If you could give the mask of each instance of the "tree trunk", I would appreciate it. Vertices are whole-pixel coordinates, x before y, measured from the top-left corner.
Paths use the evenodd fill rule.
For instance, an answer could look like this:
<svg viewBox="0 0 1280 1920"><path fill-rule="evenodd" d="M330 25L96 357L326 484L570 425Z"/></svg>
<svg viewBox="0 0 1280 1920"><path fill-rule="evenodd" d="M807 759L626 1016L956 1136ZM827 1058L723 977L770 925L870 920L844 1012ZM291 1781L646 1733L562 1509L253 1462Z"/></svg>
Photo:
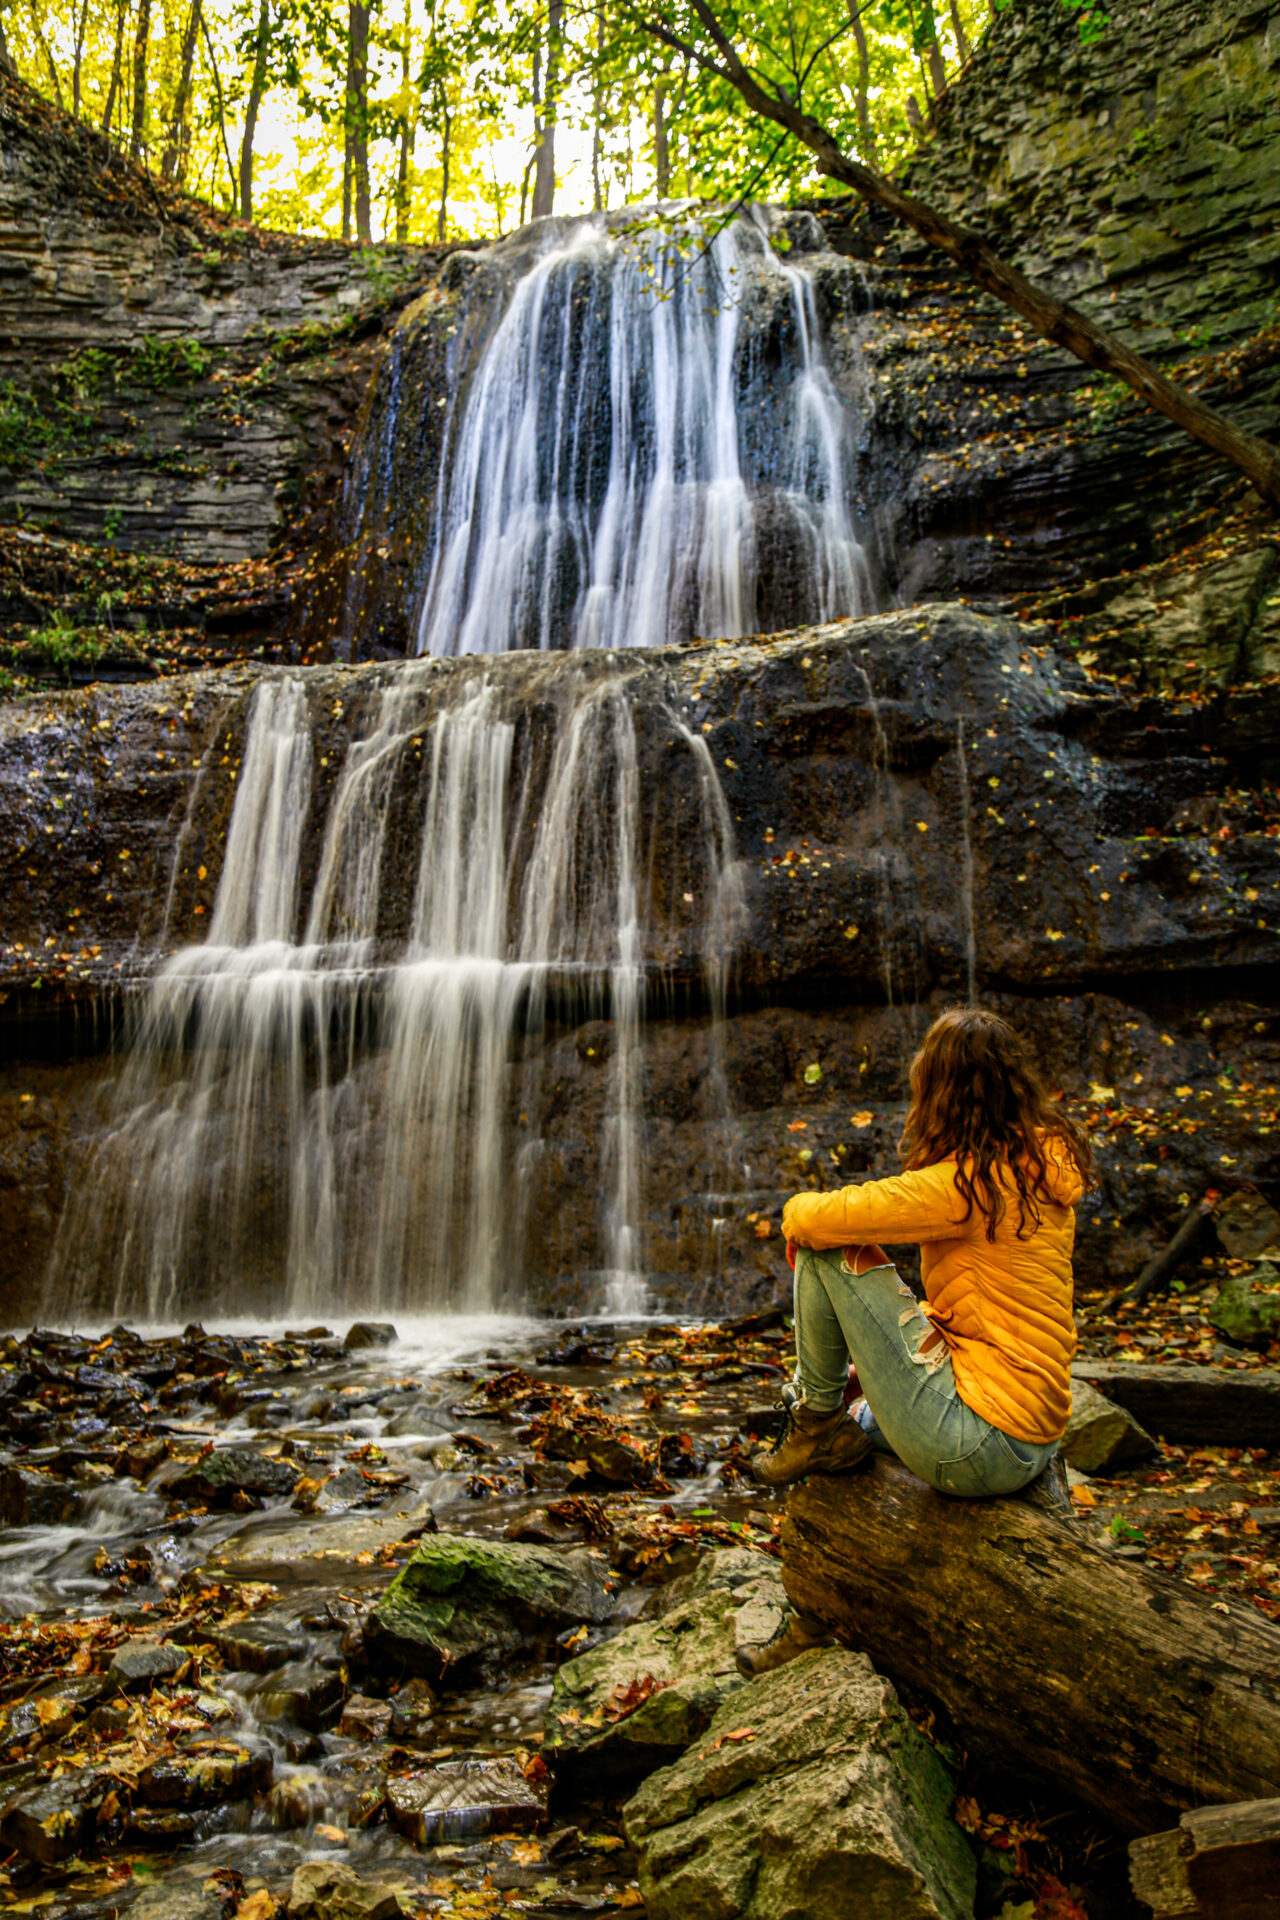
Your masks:
<svg viewBox="0 0 1280 1920"><path fill-rule="evenodd" d="M660 200L668 199L670 188L670 164L667 125L665 115L666 93L669 83L666 76L662 75L655 81L653 101L653 119L655 186L656 197Z"/></svg>
<svg viewBox="0 0 1280 1920"><path fill-rule="evenodd" d="M1280 1370L1269 1368L1238 1370L1183 1364L1109 1362L1078 1359L1072 1376L1086 1381L1133 1415L1151 1433L1174 1444L1280 1448Z"/></svg>
<svg viewBox="0 0 1280 1920"><path fill-rule="evenodd" d="M368 154L368 109L367 105L369 8L368 0L350 0L349 15L347 88L347 178L344 190L344 238L350 238L351 205L354 200L356 238L362 244L369 244L371 238Z"/></svg>
<svg viewBox="0 0 1280 1920"><path fill-rule="evenodd" d="M441 189L437 223L437 238L440 243L445 242L447 229L447 205L450 186L452 114L446 100L442 105L441 162Z"/></svg>
<svg viewBox="0 0 1280 1920"><path fill-rule="evenodd" d="M1241 470L1271 507L1280 508L1280 451L1199 401L1073 307L1058 301L997 255L978 233L963 227L841 151L830 131L787 99L767 91L748 70L720 25L708 0L691 0L692 7L720 56L718 62L680 38L660 19L644 18L645 29L659 41L687 55L734 86L750 109L791 132L811 150L824 174L846 184L905 223L969 274L976 284L1021 315L1044 337L1096 370L1119 379L1149 405Z"/></svg>
<svg viewBox="0 0 1280 1920"><path fill-rule="evenodd" d="M593 207L596 212L604 211L605 201L601 171L603 140L602 120L603 104L603 93L599 76L599 67L604 47L604 20L602 8L596 7L596 44L597 64L592 83L592 117L593 121L592 162Z"/></svg>
<svg viewBox="0 0 1280 1920"><path fill-rule="evenodd" d="M945 62L939 45L936 39L929 43L928 52L929 71L935 99L940 99L946 91L947 83Z"/></svg>
<svg viewBox="0 0 1280 1920"><path fill-rule="evenodd" d="M533 217L552 214L555 191L555 140L563 13L563 0L548 0L546 74L542 105L541 136L537 147L532 210Z"/></svg>
<svg viewBox="0 0 1280 1920"><path fill-rule="evenodd" d="M89 4L89 0L84 0L78 10L73 10L73 20L75 31L74 53L73 57L72 106L73 116L78 120L80 116L83 56Z"/></svg>
<svg viewBox="0 0 1280 1920"><path fill-rule="evenodd" d="M956 43L958 60L963 67L970 59L970 47L963 23L958 0L949 0L949 11L952 28Z"/></svg>
<svg viewBox="0 0 1280 1920"><path fill-rule="evenodd" d="M0 12L0 68L13 75L15 70L4 25L3 14Z"/></svg>
<svg viewBox="0 0 1280 1920"><path fill-rule="evenodd" d="M122 66L123 40L126 15L126 0L117 0L116 26L113 59L101 125L102 134L109 138L119 90Z"/></svg>
<svg viewBox="0 0 1280 1920"><path fill-rule="evenodd" d="M190 94L196 44L199 32L203 0L192 0L182 44L179 80L175 96L168 140L162 163L162 173L167 180L180 177L185 170L186 118Z"/></svg>
<svg viewBox="0 0 1280 1920"><path fill-rule="evenodd" d="M232 159L227 133L224 95L215 51L207 23L202 10L201 15L201 28L213 78L218 106L221 143L227 167L231 200L231 210L233 215L237 212L238 202L236 172Z"/></svg>
<svg viewBox="0 0 1280 1920"><path fill-rule="evenodd" d="M851 21L858 58L858 77L855 95L855 106L863 155L868 165L874 168L878 165L878 154L869 112L870 59L868 42L860 12L855 9L851 13Z"/></svg>
<svg viewBox="0 0 1280 1920"><path fill-rule="evenodd" d="M147 64L150 23L150 0L138 0L138 9L133 62L133 88L130 151L130 157L137 162L142 158L146 120Z"/></svg>
<svg viewBox="0 0 1280 1920"><path fill-rule="evenodd" d="M239 169L239 209L241 218L246 225L252 222L254 145L258 113L265 90L270 30L269 0L260 0L258 23L255 39L254 62L246 108Z"/></svg>
<svg viewBox="0 0 1280 1920"><path fill-rule="evenodd" d="M60 110L64 107L59 77L51 46L44 31L38 0L30 0L32 20L35 36L43 54L48 69L56 103Z"/></svg>
<svg viewBox="0 0 1280 1920"><path fill-rule="evenodd" d="M395 199L395 231L397 243L402 245L408 243L410 228L410 176L416 120L416 105L411 107L411 73L412 23L410 4L406 1L400 50L401 64L402 111Z"/></svg>
<svg viewBox="0 0 1280 1920"><path fill-rule="evenodd" d="M1053 1517L1025 1499L964 1500L936 1494L897 1460L878 1455L869 1470L834 1478L817 1475L791 1490L782 1538L784 1586L794 1606L832 1627L886 1674L941 1701L970 1751L1048 1779L1133 1833L1160 1829L1184 1810L1208 1802L1275 1796L1280 1789L1280 1630L1244 1604L1215 1603L1175 1581L1091 1547L1076 1524Z"/></svg>

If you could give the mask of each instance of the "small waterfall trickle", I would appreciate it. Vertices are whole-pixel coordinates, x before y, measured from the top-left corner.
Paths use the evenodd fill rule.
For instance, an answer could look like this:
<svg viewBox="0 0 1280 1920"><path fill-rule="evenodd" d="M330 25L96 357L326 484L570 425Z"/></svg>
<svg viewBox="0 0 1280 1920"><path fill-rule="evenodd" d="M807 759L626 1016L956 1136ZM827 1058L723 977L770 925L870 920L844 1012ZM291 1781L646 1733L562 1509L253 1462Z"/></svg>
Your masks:
<svg viewBox="0 0 1280 1920"><path fill-rule="evenodd" d="M674 719L669 691L603 661L578 665L511 661L498 669L417 663L345 676L332 707L324 673L266 675L250 695L208 945L179 950L148 984L109 1116L62 1220L49 1277L46 1312L176 1318L216 1302L223 1311L491 1310L525 1300L530 1246L549 1227L539 1210L549 1045L563 1027L608 1023L607 1073L596 1077L598 1161L587 1184L596 1254L579 1260L601 1275L595 1306L630 1313L644 1306L645 1114L641 1039L648 974L666 941L647 891L664 857L695 867L712 922L707 985L715 1021L737 923L739 881L729 813L704 745ZM646 789L647 769L668 745L685 756L683 835L664 817L669 780ZM343 764L326 791L318 729L344 713L351 706Z"/></svg>
<svg viewBox="0 0 1280 1920"><path fill-rule="evenodd" d="M417 640L419 652L442 655L527 648L651 647L694 637L729 637L871 610L870 571L851 516L850 425L824 360L814 287L805 271L774 253L763 216L735 218L708 240L691 218L672 233L641 218L622 228L608 216L545 225L532 260L503 297L470 313L454 356L458 369L475 368L451 390ZM782 583L769 607L761 604L765 581Z"/></svg>
<svg viewBox="0 0 1280 1920"><path fill-rule="evenodd" d="M959 715L956 722L956 748L960 809L961 843L961 905L965 935L966 980L967 1004L977 1006L977 983L974 861L970 820L971 796L964 733L965 719Z"/></svg>

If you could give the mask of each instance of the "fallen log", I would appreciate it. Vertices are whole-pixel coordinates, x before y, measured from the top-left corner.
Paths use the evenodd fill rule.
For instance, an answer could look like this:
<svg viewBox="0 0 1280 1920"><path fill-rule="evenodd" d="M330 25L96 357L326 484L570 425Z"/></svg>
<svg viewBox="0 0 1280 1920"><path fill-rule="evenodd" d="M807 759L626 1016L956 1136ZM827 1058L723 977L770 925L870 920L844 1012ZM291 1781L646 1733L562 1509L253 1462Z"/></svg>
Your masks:
<svg viewBox="0 0 1280 1920"><path fill-rule="evenodd" d="M1153 1910L1153 1920L1253 1920L1280 1916L1280 1801L1270 1799L1222 1807L1204 1807L1184 1814L1176 1830L1135 1839L1130 1845L1130 1876L1133 1893Z"/></svg>
<svg viewBox="0 0 1280 1920"><path fill-rule="evenodd" d="M1178 1269L1198 1249L1214 1219L1215 1202L1206 1197L1193 1207L1169 1243L1149 1261L1133 1284L1115 1290L1102 1301L1102 1312L1110 1312L1122 1303L1129 1305L1141 1304L1152 1291L1170 1282Z"/></svg>
<svg viewBox="0 0 1280 1920"><path fill-rule="evenodd" d="M1182 1364L1134 1363L1080 1360L1072 1367L1073 1377L1086 1381L1127 1410L1150 1432L1171 1443L1266 1448L1280 1448L1280 1369L1231 1370Z"/></svg>
<svg viewBox="0 0 1280 1920"><path fill-rule="evenodd" d="M942 1703L971 1752L1009 1768L1036 1773L1093 1806L1126 1832L1147 1832L1170 1825L1186 1808L1280 1795L1280 1630L1243 1604L1213 1602L1166 1577L1113 1557L1091 1544L1082 1529L1022 1499L968 1501L937 1495L897 1460L879 1455L870 1470L837 1478L816 1476L792 1489L782 1536L784 1586L792 1605L823 1622L885 1673Z"/></svg>

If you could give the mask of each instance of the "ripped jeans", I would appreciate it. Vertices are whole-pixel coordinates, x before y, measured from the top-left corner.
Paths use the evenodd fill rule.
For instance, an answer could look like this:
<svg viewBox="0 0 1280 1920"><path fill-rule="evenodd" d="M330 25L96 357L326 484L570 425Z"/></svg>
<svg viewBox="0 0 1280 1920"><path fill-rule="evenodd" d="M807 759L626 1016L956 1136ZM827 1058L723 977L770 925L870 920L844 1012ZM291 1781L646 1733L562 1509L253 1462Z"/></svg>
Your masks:
<svg viewBox="0 0 1280 1920"><path fill-rule="evenodd" d="M947 1346L893 1266L881 1265L855 1276L841 1251L798 1250L795 1269L794 1318L797 1353L796 1389L810 1408L824 1414L840 1406L852 1359L867 1403L858 1416L878 1449L894 1453L917 1475L943 1494L971 1497L1014 1494L1039 1476L1057 1450L1057 1441L1043 1446L1012 1438L990 1424L960 1399Z"/></svg>

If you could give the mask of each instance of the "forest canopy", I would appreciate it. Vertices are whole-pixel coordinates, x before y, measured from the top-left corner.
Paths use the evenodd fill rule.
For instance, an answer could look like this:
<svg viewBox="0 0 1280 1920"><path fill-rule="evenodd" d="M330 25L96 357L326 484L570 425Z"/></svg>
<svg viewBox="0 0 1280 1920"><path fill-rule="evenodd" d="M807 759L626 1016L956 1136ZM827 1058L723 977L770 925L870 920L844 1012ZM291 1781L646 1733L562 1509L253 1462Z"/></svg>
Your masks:
<svg viewBox="0 0 1280 1920"><path fill-rule="evenodd" d="M661 43L630 0L549 0L532 10L506 0L9 0L0 10L1 55L48 99L103 131L123 151L235 216L282 229L367 240L431 241L495 236L540 213L614 207L652 198L792 198L821 186L812 154L748 112L725 82ZM803 75L805 104L866 164L885 169L908 150L990 18L989 1L874 0L853 14L836 0L752 0L731 13L738 38L782 75Z"/></svg>

